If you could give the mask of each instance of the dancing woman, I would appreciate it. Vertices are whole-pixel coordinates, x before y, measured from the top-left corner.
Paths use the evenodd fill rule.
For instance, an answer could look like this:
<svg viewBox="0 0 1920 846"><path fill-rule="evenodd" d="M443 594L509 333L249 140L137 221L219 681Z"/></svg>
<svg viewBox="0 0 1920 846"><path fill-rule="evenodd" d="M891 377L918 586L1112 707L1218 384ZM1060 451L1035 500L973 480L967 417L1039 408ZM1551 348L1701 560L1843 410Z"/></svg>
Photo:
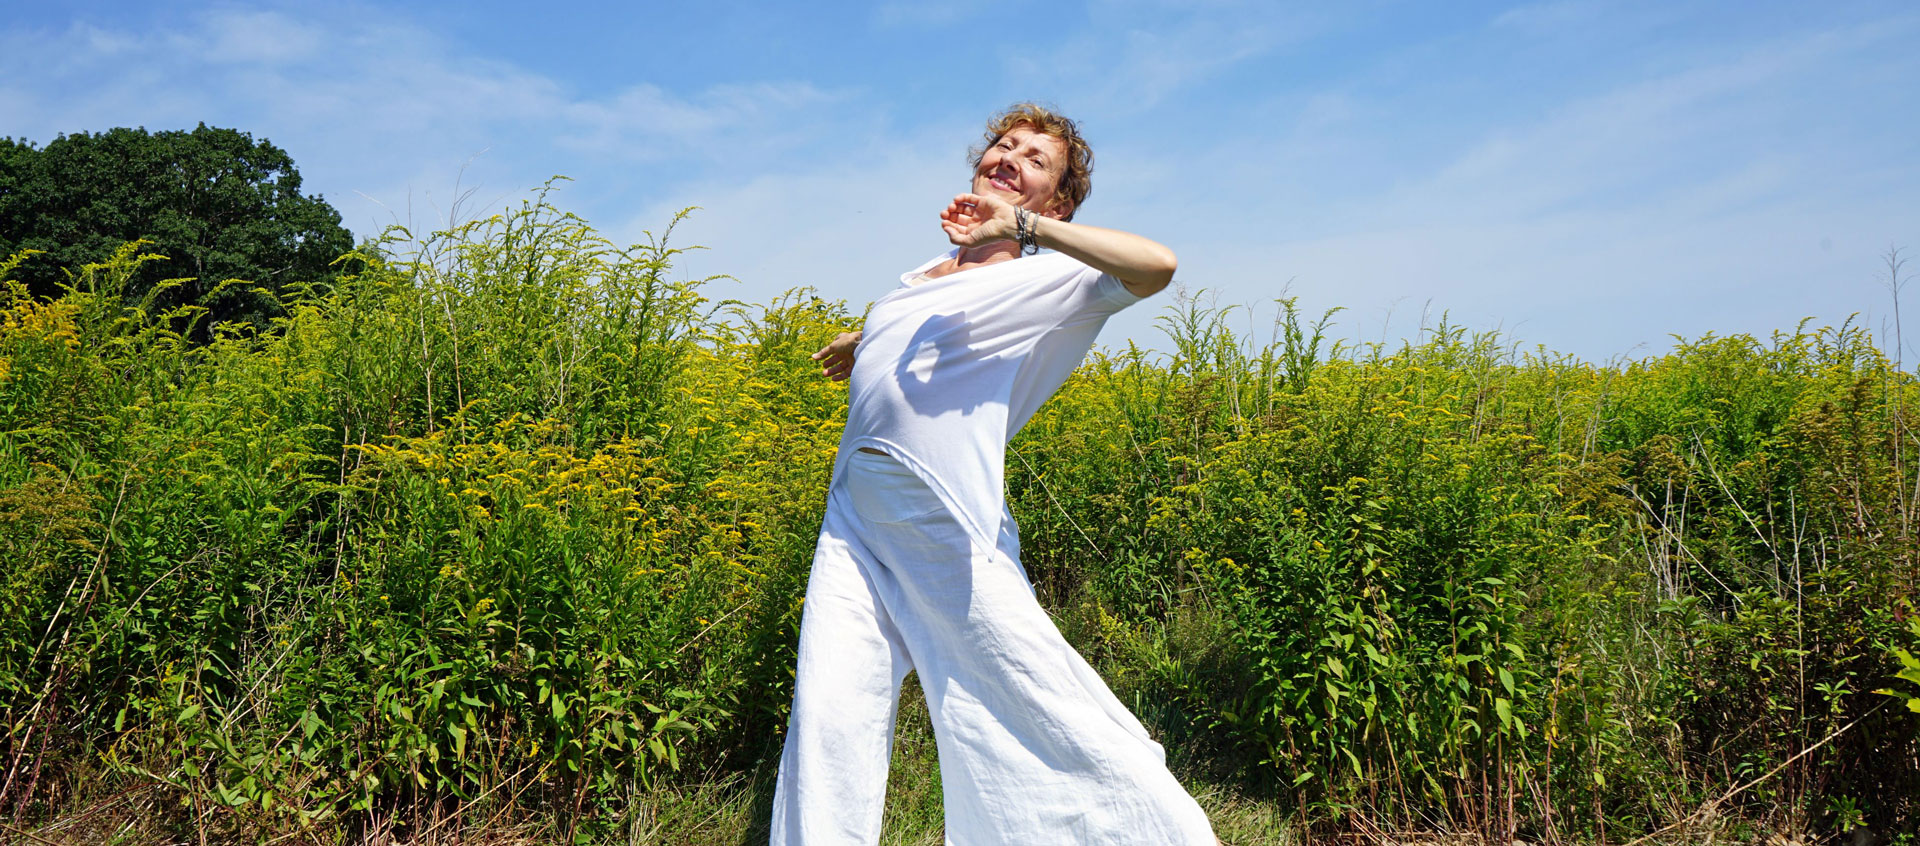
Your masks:
<svg viewBox="0 0 1920 846"><path fill-rule="evenodd" d="M949 844L1215 844L1205 814L1166 769L1163 751L1060 634L1038 602L1020 562L1017 527L1004 505L1004 457L1009 440L1084 358L1107 317L1167 286L1177 263L1169 248L1138 235L1069 222L1089 193L1092 153L1072 122L1046 109L1022 103L989 121L984 147L974 150L972 186L940 212L940 226L955 248L900 276L899 285L872 305L862 332L844 333L814 356L828 378L850 381L848 420L829 485L827 507L803 607L792 714L778 773L771 842L777 846L878 842L899 688L907 672L918 671L935 730Z"/></svg>

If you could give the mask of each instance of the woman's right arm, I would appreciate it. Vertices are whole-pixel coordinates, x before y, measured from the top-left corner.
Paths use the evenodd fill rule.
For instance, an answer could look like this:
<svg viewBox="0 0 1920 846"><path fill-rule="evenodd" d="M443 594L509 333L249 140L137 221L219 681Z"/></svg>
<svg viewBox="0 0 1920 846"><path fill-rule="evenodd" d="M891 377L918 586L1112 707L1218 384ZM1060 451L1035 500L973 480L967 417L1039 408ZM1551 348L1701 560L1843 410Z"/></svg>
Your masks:
<svg viewBox="0 0 1920 846"><path fill-rule="evenodd" d="M822 365L822 375L834 381L845 381L850 375L850 371L854 361L854 350L864 335L861 331L840 333L834 340L809 357Z"/></svg>

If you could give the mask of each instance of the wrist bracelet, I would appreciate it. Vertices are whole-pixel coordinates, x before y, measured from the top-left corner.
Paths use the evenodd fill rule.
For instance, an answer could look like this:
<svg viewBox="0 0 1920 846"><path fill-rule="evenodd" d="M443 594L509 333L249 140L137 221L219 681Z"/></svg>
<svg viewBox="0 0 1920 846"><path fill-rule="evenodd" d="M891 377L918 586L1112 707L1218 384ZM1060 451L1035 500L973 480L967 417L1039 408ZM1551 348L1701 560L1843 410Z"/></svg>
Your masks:
<svg viewBox="0 0 1920 846"><path fill-rule="evenodd" d="M1024 208L1016 206L1014 210L1016 219L1016 235L1021 254L1026 255L1037 254L1038 250L1036 229L1032 213Z"/></svg>

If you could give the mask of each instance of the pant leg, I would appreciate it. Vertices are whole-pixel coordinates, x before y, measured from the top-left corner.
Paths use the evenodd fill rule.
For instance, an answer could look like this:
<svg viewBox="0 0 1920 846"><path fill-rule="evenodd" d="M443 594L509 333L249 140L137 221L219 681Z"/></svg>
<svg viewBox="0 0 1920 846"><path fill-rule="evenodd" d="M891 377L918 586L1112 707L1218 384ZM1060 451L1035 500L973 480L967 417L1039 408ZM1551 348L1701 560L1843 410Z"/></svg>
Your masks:
<svg viewBox="0 0 1920 846"><path fill-rule="evenodd" d="M778 770L771 829L771 846L811 844L875 844L879 839L900 685L913 665L898 632L882 604L872 574L877 563L859 540L844 498L831 493L803 604L791 718Z"/></svg>
<svg viewBox="0 0 1920 846"><path fill-rule="evenodd" d="M861 538L891 577L878 585L881 602L891 613L927 694L940 756L948 842L954 846L1045 843L1214 844L1205 814L1166 768L1163 751L1059 632L1038 601L1017 559L1017 542L980 550L949 512L924 507L939 500L909 471L901 470L883 479L881 469L869 469L853 492L883 490L870 511L886 507L913 516L897 521L861 519Z"/></svg>

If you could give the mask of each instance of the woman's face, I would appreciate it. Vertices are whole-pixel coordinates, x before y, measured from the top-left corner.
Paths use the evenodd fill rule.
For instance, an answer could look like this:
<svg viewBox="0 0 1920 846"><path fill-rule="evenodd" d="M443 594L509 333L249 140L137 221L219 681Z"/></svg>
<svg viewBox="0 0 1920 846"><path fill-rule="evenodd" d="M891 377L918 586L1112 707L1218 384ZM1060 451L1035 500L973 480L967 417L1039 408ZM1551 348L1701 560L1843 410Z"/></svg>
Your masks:
<svg viewBox="0 0 1920 846"><path fill-rule="evenodd" d="M978 194L991 194L1033 211L1058 217L1050 206L1061 175L1065 168L1066 144L1056 137L1035 131L1020 124L1004 134L983 155L973 179L972 192Z"/></svg>

